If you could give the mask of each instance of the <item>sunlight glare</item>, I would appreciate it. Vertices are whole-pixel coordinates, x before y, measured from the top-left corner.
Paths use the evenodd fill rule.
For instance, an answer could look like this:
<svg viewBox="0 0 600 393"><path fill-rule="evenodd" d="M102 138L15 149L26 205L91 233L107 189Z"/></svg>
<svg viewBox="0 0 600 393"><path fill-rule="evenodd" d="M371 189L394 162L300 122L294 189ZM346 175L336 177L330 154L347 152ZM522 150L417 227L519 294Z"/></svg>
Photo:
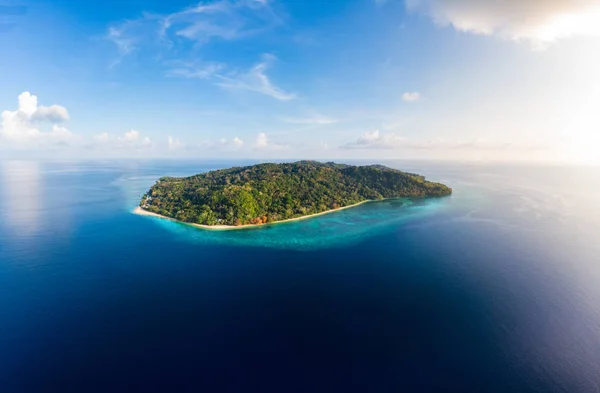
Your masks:
<svg viewBox="0 0 600 393"><path fill-rule="evenodd" d="M567 125L565 132L569 141L568 145L570 159L575 162L589 164L600 164L600 47L600 39L598 39L595 46L591 48L576 61L581 62L586 65L583 69L589 76L589 84L586 91L582 92L580 99L576 101L572 111L571 118ZM600 22L598 26L600 29Z"/></svg>
<svg viewBox="0 0 600 393"><path fill-rule="evenodd" d="M540 42L552 42L557 38L577 35L600 36L600 6L596 6L585 12L579 13L561 14L557 16L549 23L537 29L535 35Z"/></svg>

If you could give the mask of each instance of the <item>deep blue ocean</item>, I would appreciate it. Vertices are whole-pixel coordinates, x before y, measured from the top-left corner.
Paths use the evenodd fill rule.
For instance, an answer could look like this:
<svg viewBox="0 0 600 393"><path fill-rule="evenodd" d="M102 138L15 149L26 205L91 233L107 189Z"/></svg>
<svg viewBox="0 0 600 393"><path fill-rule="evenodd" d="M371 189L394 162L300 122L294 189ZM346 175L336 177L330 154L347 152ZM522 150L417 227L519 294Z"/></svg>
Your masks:
<svg viewBox="0 0 600 393"><path fill-rule="evenodd" d="M131 213L141 195L162 175L189 175L245 162L176 162L172 161L68 162L0 161L0 393L166 392L308 392L600 392L600 168L411 162L381 162L452 186L452 197L429 199L403 199L373 203L308 220L243 231L213 232Z"/></svg>

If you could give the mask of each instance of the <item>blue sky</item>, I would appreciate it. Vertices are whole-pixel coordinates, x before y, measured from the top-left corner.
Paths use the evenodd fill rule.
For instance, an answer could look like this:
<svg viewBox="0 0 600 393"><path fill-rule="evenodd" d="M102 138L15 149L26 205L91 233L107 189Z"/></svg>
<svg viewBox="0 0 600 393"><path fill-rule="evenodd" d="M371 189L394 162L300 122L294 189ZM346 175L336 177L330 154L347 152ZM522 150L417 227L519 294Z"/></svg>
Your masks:
<svg viewBox="0 0 600 393"><path fill-rule="evenodd" d="M595 162L600 144L600 118L593 103L600 101L600 6L589 0L405 0L298 0L142 1L0 0L0 44L3 52L0 73L0 109L3 113L0 131L0 155L15 157L47 155L57 157L217 157L342 159L347 158L408 158L481 160L542 160Z"/></svg>

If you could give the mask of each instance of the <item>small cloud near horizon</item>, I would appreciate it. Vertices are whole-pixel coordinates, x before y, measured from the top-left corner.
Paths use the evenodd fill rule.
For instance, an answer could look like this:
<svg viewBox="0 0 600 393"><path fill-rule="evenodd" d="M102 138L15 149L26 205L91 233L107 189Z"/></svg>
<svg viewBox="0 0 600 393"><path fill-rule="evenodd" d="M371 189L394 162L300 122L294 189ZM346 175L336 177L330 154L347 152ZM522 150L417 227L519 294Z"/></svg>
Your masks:
<svg viewBox="0 0 600 393"><path fill-rule="evenodd" d="M404 92L402 96L402 100L405 102L416 102L420 100L421 100L421 94L418 92Z"/></svg>

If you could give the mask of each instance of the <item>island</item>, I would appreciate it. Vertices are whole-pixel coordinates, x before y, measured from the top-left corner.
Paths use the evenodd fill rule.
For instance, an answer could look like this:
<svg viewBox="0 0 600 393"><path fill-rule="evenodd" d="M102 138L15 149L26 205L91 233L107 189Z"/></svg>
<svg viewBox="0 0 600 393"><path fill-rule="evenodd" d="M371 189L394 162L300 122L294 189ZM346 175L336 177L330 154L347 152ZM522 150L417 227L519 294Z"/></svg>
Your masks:
<svg viewBox="0 0 600 393"><path fill-rule="evenodd" d="M212 171L185 178L165 177L159 179L142 197L136 213L162 217L209 229L237 229L301 219L352 207L367 202L399 197L438 197L451 195L452 189L442 184L428 181L421 175L405 172L380 165L359 166L311 161L300 161L293 163L269 163Z"/></svg>

